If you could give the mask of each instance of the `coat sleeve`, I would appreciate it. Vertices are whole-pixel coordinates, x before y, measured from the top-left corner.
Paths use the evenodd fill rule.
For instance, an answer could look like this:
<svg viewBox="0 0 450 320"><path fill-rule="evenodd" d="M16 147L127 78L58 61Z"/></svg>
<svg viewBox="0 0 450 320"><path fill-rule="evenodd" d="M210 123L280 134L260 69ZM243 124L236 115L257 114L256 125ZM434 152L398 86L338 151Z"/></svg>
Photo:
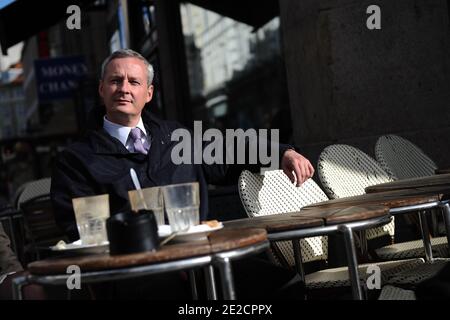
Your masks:
<svg viewBox="0 0 450 320"><path fill-rule="evenodd" d="M243 170L248 170L252 172L258 172L262 168L270 166L262 163L260 158L256 156L256 163L250 163L249 158L249 153L252 152L256 155L258 150L253 143L253 145L247 141L245 141L245 149L239 150L237 146L235 146L232 157L229 156L231 148L227 148L225 142L223 150L224 159L224 163L220 164L216 163L211 164L207 164L203 161L202 167L207 181L209 184L220 185L229 185L236 184L240 174ZM285 152L289 149L295 149L294 147L286 144L275 143L274 147L278 149L278 165L276 169L278 169L281 164L281 160ZM242 165L238 163L238 153L243 151L245 150L245 161ZM270 150L273 142L268 141L266 143L268 150Z"/></svg>
<svg viewBox="0 0 450 320"><path fill-rule="evenodd" d="M227 141L227 135L222 133L218 130L215 131L222 136L221 143L216 147L213 145L218 141L213 137L208 141L203 140L203 135L200 137L202 146L201 155L201 166L205 179L208 184L219 185L230 185L237 184L238 178L240 174L243 170L248 170L254 172L258 172L261 168L270 165L262 163L258 153L260 146L265 145L267 148L266 156L272 156L271 151L272 145L278 152L278 166L278 170L283 155L286 150L295 148L289 145L279 143L268 140L268 137L258 137L254 129L255 134L251 138L247 137L234 140ZM193 131L176 122L165 122L170 124L168 130L172 134L175 129L184 129L190 132L191 142L191 163L196 163L194 154L198 152L195 148L195 144L194 140L198 138ZM250 153L257 155L255 163L250 163L249 158ZM239 163L238 158L242 158L242 153L245 153L244 163ZM222 150L221 155L215 157L218 149ZM241 137L248 133L243 131ZM210 161L206 161L205 157L209 157ZM215 161L218 159L222 159L222 161Z"/></svg>
<svg viewBox="0 0 450 320"><path fill-rule="evenodd" d="M79 236L72 204L72 198L93 195L95 194L94 186L94 182L89 180L89 175L84 167L74 154L65 150L58 157L55 163L52 174L51 191L51 198L56 222L68 237L71 242L79 239Z"/></svg>

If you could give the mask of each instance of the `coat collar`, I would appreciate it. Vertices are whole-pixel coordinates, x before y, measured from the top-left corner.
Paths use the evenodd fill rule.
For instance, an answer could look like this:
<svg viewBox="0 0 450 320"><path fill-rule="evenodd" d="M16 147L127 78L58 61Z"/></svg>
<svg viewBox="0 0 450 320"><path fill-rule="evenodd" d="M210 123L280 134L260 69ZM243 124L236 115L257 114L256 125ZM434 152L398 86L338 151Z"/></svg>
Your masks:
<svg viewBox="0 0 450 320"><path fill-rule="evenodd" d="M98 154L120 154L126 156L130 156L138 158L146 158L147 156L142 154L134 153L130 153L125 147L118 139L113 137L102 127L97 127L96 129L88 131L87 135L92 147L94 152ZM155 117L148 112L142 112L142 118L146 130L152 140L159 141L161 134L160 135L161 126L161 120ZM157 148L152 144L149 154L150 154L158 150L151 150Z"/></svg>

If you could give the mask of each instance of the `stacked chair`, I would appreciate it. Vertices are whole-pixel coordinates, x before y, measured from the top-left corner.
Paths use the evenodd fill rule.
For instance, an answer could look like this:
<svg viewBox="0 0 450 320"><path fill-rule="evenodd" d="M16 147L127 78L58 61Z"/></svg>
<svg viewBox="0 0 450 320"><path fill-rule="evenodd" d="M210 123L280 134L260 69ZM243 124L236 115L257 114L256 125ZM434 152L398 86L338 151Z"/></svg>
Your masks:
<svg viewBox="0 0 450 320"><path fill-rule="evenodd" d="M256 174L246 171L242 172L239 179L239 194L245 210L250 218L262 215L280 214L298 211L303 207L311 204L328 200L326 195L312 179L307 180L301 187L295 187L281 170L266 171L264 175ZM307 290L343 287L350 287L347 267L326 269L306 274L304 281ZM304 263L308 263L321 260L328 260L328 238L320 236L300 240L301 258ZM295 265L294 253L291 242L285 241L280 241L272 244L272 254L276 261L282 265L291 267ZM405 264L401 262L384 262L376 264L381 268L382 284L385 278L402 270ZM369 276L366 271L370 264L359 265L359 277L364 280Z"/></svg>
<svg viewBox="0 0 450 320"><path fill-rule="evenodd" d="M371 185L392 181L397 178L391 173L385 171L377 161L365 153L358 149L348 145L338 144L329 146L323 150L319 157L318 166L318 174L325 191L331 199L360 195L365 193L365 188ZM445 265L441 263L426 264L428 263L423 263L411 269L406 269L389 280L391 283L414 287L419 282L432 276ZM408 242L395 244L382 248L376 250L377 256L383 260L414 258L424 256L424 251L422 241L414 241L412 244ZM370 240L388 234L394 237L395 225L388 225L388 227L371 229L367 233L367 239Z"/></svg>
<svg viewBox="0 0 450 320"><path fill-rule="evenodd" d="M387 174L375 160L360 150L348 145L337 144L329 146L323 150L319 157L317 168L320 180L325 192L331 199L335 199L360 195L365 193L364 188L368 186L389 182L394 180L391 176ZM367 239L370 240L383 236L393 237L395 230L395 218L391 223L382 227L367 230Z"/></svg>
<svg viewBox="0 0 450 320"><path fill-rule="evenodd" d="M428 157L420 148L411 142L397 135L385 135L378 138L375 147L375 155L376 159L384 170L397 179L407 179L434 175L437 167L433 160Z"/></svg>
<svg viewBox="0 0 450 320"><path fill-rule="evenodd" d="M433 160L428 157L420 148L411 142L397 135L383 135L377 141L375 147L375 155L377 160L385 171L395 178L399 180L434 175L437 167ZM446 237L437 237L431 239L433 250L433 256L438 257L448 257L448 246ZM411 250L415 248L421 248L421 241L414 241L409 243ZM386 254L390 250L394 250L397 248L385 248ZM433 214L432 218L436 217Z"/></svg>

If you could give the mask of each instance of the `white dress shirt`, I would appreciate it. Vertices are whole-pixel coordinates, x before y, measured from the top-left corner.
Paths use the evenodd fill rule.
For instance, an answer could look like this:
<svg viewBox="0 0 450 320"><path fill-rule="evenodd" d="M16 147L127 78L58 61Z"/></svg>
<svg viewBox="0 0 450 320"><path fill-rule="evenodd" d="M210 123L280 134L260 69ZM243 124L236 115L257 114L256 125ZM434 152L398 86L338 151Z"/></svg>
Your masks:
<svg viewBox="0 0 450 320"><path fill-rule="evenodd" d="M119 140L125 147L129 152L135 152L132 139L129 138L130 132L134 127L130 127L124 126L114 123L110 121L104 115L103 127L111 136ZM143 122L141 117L136 127L140 129L143 133L141 140L142 140L143 145L150 145L150 141L143 123Z"/></svg>

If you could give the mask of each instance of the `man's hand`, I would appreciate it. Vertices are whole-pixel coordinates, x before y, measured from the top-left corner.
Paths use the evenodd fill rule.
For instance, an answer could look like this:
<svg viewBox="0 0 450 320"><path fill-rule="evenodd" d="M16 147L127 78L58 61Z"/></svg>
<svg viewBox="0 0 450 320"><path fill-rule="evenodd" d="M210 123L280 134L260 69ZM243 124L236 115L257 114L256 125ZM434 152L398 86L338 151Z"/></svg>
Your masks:
<svg viewBox="0 0 450 320"><path fill-rule="evenodd" d="M297 188L302 184L308 179L312 177L314 173L314 169L309 160L304 157L300 154L295 151L296 150L288 149L283 155L281 162L281 168L286 175L288 176L292 183L296 183Z"/></svg>

